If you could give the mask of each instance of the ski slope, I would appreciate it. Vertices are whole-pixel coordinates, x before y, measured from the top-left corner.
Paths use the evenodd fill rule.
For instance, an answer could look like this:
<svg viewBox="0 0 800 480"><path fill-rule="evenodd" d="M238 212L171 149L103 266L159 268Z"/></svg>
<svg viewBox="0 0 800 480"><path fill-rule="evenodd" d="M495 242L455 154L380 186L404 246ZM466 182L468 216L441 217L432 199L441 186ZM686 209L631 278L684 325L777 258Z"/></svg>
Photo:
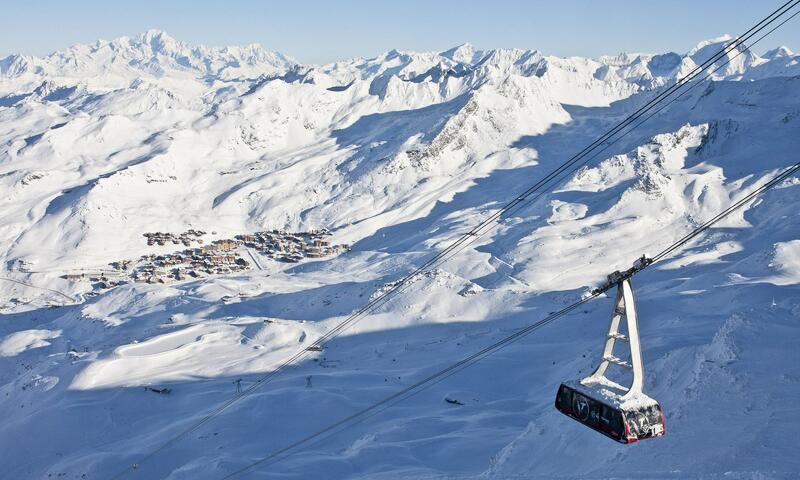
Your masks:
<svg viewBox="0 0 800 480"><path fill-rule="evenodd" d="M690 52L565 58L515 49L480 51L467 44L442 52L388 52L375 58L308 66L257 46L213 48L186 44L153 29L135 37L78 45L42 58L14 54L0 60L0 395L0 470L10 478L112 478L231 398L306 346L410 270L453 241L730 41L729 35L701 42ZM786 181L712 229L674 256L635 277L648 394L659 400L666 414L667 436L631 446L616 444L556 412L552 405L559 382L587 375L598 357L613 299L604 297L392 408L273 464L259 466L242 478L411 479L614 478L789 479L800 475L795 436L799 424L800 339L800 178ZM656 253L792 164L800 150L800 56L781 46L760 56L747 50L658 115L456 256L303 361L146 462L125 478L217 479L407 386L571 302L644 253ZM129 282L106 290L62 275L108 273L109 263L178 251L177 245L147 245L143 232L204 230L206 242L264 230L310 231L324 228L351 250L331 257L284 264L258 255L249 271L162 284Z"/></svg>

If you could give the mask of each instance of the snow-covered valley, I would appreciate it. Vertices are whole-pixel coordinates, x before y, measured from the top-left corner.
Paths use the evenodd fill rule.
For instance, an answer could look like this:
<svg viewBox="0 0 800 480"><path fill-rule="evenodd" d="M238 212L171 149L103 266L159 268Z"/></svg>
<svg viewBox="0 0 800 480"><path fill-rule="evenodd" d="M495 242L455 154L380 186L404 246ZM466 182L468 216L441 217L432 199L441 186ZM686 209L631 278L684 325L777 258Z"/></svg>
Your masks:
<svg viewBox="0 0 800 480"><path fill-rule="evenodd" d="M262 377L542 177L659 92L721 49L730 36L703 42L687 54L624 54L595 59L553 57L533 50L477 50L466 44L438 54L391 51L375 58L308 66L257 46L216 48L191 46L153 29L139 36L76 46L43 58L15 55L0 59L0 410L0 468L3 478L112 478ZM332 479L691 478L796 478L800 473L795 432L800 425L800 214L800 178L786 181L696 239L690 246L635 278L646 371L645 390L665 408L667 436L629 446L616 444L556 412L552 404L559 382L587 375L596 361L612 306L604 297L389 409L273 464L256 467L242 478ZM587 165L330 343L146 462L125 478L216 479L336 421L565 306L643 254L657 252L797 161L800 150L800 56L781 46L764 54L730 54L730 63ZM171 233L160 244L144 234Z"/></svg>

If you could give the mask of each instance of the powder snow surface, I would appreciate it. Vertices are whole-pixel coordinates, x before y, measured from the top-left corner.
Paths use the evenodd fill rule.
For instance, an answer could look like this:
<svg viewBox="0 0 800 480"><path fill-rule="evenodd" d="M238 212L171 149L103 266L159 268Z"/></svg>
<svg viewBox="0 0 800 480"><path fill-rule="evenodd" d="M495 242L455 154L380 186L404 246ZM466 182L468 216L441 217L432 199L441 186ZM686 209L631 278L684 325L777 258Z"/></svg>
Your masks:
<svg viewBox="0 0 800 480"><path fill-rule="evenodd" d="M25 331L18 331L8 335L0 341L0 356L9 357L17 355L29 349L49 346L51 344L46 340L60 336L60 331L53 332L48 330L27 330Z"/></svg>
<svg viewBox="0 0 800 480"><path fill-rule="evenodd" d="M596 59L555 57L519 49L479 51L467 44L441 53L388 52L378 57L311 67L257 46L212 48L187 45L157 30L137 36L72 47L44 58L13 55L0 60L0 419L0 470L7 479L110 478L198 420L313 341L403 275L454 240L723 46L728 36L701 43L686 54L624 54ZM800 181L792 178L726 219L674 255L635 278L648 395L662 403L668 435L629 446L619 445L556 412L552 405L559 382L586 376L597 362L611 309L611 298L598 299L488 358L378 415L273 464L262 464L243 478L323 479L474 478L709 479L798 478L800 461L796 454L800 390ZM142 465L130 478L216 479L405 387L580 298L613 270L628 268L642 253L656 253L795 162L800 148L800 57L783 46L760 57L747 50L631 135L606 148L457 256L267 385ZM62 274L100 275L111 271L108 263L178 250L174 245L147 246L143 232L182 232L192 228L207 232L206 241L275 228L296 231L329 228L334 242L352 244L352 250L334 257L287 265L254 253L251 271L161 285L130 283L97 293L89 280L63 280Z"/></svg>

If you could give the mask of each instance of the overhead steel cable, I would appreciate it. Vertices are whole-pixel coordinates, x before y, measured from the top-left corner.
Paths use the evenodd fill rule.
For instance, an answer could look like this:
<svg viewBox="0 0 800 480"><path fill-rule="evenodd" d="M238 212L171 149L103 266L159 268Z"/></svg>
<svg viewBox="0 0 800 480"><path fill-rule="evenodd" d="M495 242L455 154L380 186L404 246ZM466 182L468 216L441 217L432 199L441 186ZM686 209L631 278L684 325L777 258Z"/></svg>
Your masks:
<svg viewBox="0 0 800 480"><path fill-rule="evenodd" d="M578 163L569 171L563 171L558 175L544 182L543 186L550 186L562 180L567 176L573 174L580 168L596 158L631 132L668 107L701 84L715 73L726 66L732 61L750 49L773 32L799 14L799 10L743 48L737 48L737 53L722 63L700 80L696 81L688 81L683 84L689 86L678 95L647 115L611 141L604 142L602 148L595 151L591 156ZM448 247L403 279L408 281L397 282L392 289L377 298L371 303L367 305L367 312L375 310L390 300L394 296L406 291L412 284L414 279L424 272L429 271L438 267L486 234L493 225L502 218L498 216L494 221L490 222L483 221ZM544 190L533 196L500 213L509 216L526 207L544 195L548 190ZM329 338L323 336L314 344L320 346ZM355 317L360 312L356 312L350 316ZM338 324L343 328L348 325ZM796 1L792 7L800 3Z"/></svg>
<svg viewBox="0 0 800 480"><path fill-rule="evenodd" d="M799 4L800 0L790 0L784 4L757 24L700 65L694 68L690 73L679 79L671 86L660 93L607 132L565 162L555 170L545 176L481 222L450 245L398 281L388 290L352 314L344 321L334 327L312 344L320 347L330 337L335 335L355 320L372 309L384 297L390 296L403 285L425 271L452 250L469 241L479 234L480 230L492 225L506 212L527 200L528 196L540 189L582 158L610 140L614 136L652 109L656 105L670 96L719 60L751 38Z"/></svg>
<svg viewBox="0 0 800 480"><path fill-rule="evenodd" d="M453 374L474 361L507 344L526 335L568 313L599 295L599 293L590 295L585 298L566 307L531 325L525 327L511 335L473 354L468 356L449 366L432 374L402 390L387 397L312 434L272 453L220 479L225 480L236 477L258 465L287 453L294 449L335 430L383 407L389 406L401 400L414 391L440 378Z"/></svg>
<svg viewBox="0 0 800 480"><path fill-rule="evenodd" d="M474 239L483 228L496 222L503 214L526 200L529 195L537 191L576 162L602 145L676 91L681 88L706 69L774 22L800 3L800 0L790 0L724 47L721 51L714 55L641 107L628 117L553 171L537 182L460 238L394 284L388 289L314 341L310 346L320 347L362 317L387 301L412 281L464 243ZM165 449L214 418L251 393L280 374L287 368L310 353L303 349L286 359L270 372L230 399L224 402L197 421L178 433L133 464L111 478L116 480L133 471ZM629 130L621 135L628 134Z"/></svg>
<svg viewBox="0 0 800 480"><path fill-rule="evenodd" d="M481 235L481 231L493 225L501 216L525 201L527 196L549 183L567 168L601 145L610 146L608 139L619 132L653 108L658 103L685 85L714 63L732 51L741 47L742 43L762 30L799 4L800 0L792 0L784 4L756 25L679 80L674 85L639 109L599 139L594 142L524 192L462 236L457 240L400 280L396 282L387 290L358 310L317 339L312 345L320 347L327 341L337 335L365 314L370 312L390 299L394 294L404 290L407 284L439 262L462 245L471 243ZM293 363L297 359L292 357L285 363ZM301 358L306 352L301 350L297 355ZM632 129L622 134L623 136L629 133Z"/></svg>
<svg viewBox="0 0 800 480"><path fill-rule="evenodd" d="M691 82L687 90L682 91L679 95L649 114L628 129L625 133L604 145L602 149L596 151L588 158L575 165L573 169L561 175L550 183L556 183L575 173L582 167L598 157L602 153L606 151L625 136L677 101L700 85L718 71L742 54L752 48L759 42L799 14L799 10L762 35L744 49L740 49L736 54L720 64L703 78L697 81ZM437 260L437 262L431 265L430 269L438 267L474 243L488 232L491 225L483 227L481 231L475 232L468 241L455 250L451 250L448 255ZM548 191L543 191L505 212L506 218L531 204L543 196ZM406 290L406 286L401 292Z"/></svg>
<svg viewBox="0 0 800 480"><path fill-rule="evenodd" d="M481 231L492 226L505 214L527 201L527 197L549 184L569 167L602 145L611 146L608 142L611 138L696 77L703 71L734 50L740 47L746 41L798 5L800 0L793 0L786 3L755 26L749 30L679 80L672 86L647 103L573 157L520 194L447 247L397 282L389 289L352 314L345 320L331 329L311 345L320 346L361 317L386 301L405 285L429 269L452 251L464 244L470 244L481 235ZM631 131L623 132L617 140Z"/></svg>
<svg viewBox="0 0 800 480"><path fill-rule="evenodd" d="M731 213L754 199L763 192L772 188L792 176L800 170L800 162L798 162L771 180L736 202L720 213L657 254L652 258L654 263L664 258L694 238L717 222Z"/></svg>
<svg viewBox="0 0 800 480"><path fill-rule="evenodd" d="M608 131L543 178L518 195L513 199L453 243L410 274L406 278L410 277L424 269L447 251L474 236L477 231L486 225L492 224L504 213L518 204L525 201L527 196L538 190L553 178L561 173L567 168L604 143L650 110L656 105L689 82L710 66L735 49L739 48L743 43L785 14L800 3L800 0L792 0L785 3L770 15L733 41L707 60L653 98Z"/></svg>
<svg viewBox="0 0 800 480"><path fill-rule="evenodd" d="M528 325L492 344L418 381L413 384L327 426L295 442L253 462L225 476L220 480L228 480L267 462L280 460L297 448L327 434L332 434L340 428L354 424L435 384L492 354L510 344L532 333L538 329L554 321L603 294L605 290L596 289L579 300L563 308L532 324ZM686 244L719 221L753 200L762 193L772 188L800 171L800 162L798 162L731 205L691 232L664 249L650 261L642 264L641 268L631 271L630 276L637 274Z"/></svg>
<svg viewBox="0 0 800 480"><path fill-rule="evenodd" d="M567 176L575 173L580 168L595 159L601 154L606 151L625 136L674 103L682 98L711 77L718 71L726 66L732 61L753 47L760 41L789 21L800 14L800 10L798 10L752 43L744 49L738 51L735 55L719 65L712 71L700 80L687 82L688 88L684 90L677 96L670 99L667 103L663 104L633 125L625 132L610 142L604 144L601 149L596 151L588 158L579 163L571 170L564 173L549 183L553 184L564 180ZM532 198L523 203L517 205L506 213L511 214L529 205L546 193L546 191L542 191Z"/></svg>

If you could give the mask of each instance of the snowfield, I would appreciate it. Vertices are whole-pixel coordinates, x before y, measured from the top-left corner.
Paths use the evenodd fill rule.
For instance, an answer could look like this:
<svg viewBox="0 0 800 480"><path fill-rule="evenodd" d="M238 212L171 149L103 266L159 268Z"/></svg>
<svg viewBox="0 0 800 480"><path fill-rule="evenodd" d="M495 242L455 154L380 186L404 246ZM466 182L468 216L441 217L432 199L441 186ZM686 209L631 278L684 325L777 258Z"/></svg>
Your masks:
<svg viewBox="0 0 800 480"><path fill-rule="evenodd" d="M466 44L438 54L391 51L375 58L308 66L258 46L214 48L191 46L153 29L139 36L74 46L43 58L15 55L0 59L0 424L0 471L10 479L107 479L124 470L262 377L525 189L730 41L727 36L705 41L686 54L623 54L595 59L555 57L517 49L480 51ZM617 444L559 414L552 405L559 382L588 375L599 356L613 297L600 299L387 410L274 463L261 464L241 478L322 479L506 479L529 478L788 479L800 476L796 431L800 428L800 180L794 177L710 229L680 252L635 277L646 376L645 389L665 410L667 436L629 446ZM572 302L644 253L655 254L797 161L800 150L800 56L782 46L760 56L747 50L666 109L455 257L316 352L127 474L125 478L215 480L415 382ZM205 243L274 229L295 232L329 229L333 243L351 245L346 251L293 263L277 261L249 247L240 247L247 269L159 283L136 282L113 263L178 252L182 244L148 245L143 233L203 230Z"/></svg>

